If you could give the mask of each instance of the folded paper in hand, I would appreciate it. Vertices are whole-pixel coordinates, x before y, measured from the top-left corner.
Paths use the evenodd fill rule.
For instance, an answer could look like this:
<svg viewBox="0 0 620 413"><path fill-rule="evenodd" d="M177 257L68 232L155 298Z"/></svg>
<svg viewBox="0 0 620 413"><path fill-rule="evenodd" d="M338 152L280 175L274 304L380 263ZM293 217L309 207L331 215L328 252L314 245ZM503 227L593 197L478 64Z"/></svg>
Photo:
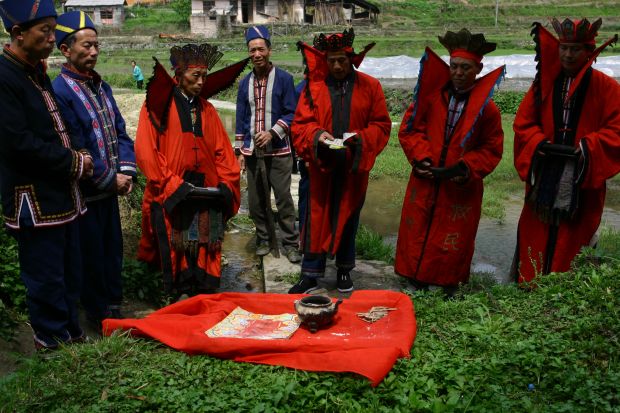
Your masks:
<svg viewBox="0 0 620 413"><path fill-rule="evenodd" d="M211 338L237 338L267 340L276 339L288 339L299 328L300 320L296 314L283 314L273 315L252 313L237 306L229 315L217 324L204 333Z"/></svg>
<svg viewBox="0 0 620 413"><path fill-rule="evenodd" d="M356 133L352 132L345 132L342 139L334 139L334 140L330 142L329 147L331 149L341 149L345 148L344 143L345 142L349 139L357 135Z"/></svg>

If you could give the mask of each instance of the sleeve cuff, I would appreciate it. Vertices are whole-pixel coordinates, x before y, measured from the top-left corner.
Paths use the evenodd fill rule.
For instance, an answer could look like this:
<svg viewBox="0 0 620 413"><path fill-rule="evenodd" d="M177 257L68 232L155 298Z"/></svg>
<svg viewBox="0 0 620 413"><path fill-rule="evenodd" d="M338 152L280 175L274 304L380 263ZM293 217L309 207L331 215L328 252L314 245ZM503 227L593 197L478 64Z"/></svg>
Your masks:
<svg viewBox="0 0 620 413"><path fill-rule="evenodd" d="M182 201L186 198L186 197L191 191L193 187L192 185L184 181L175 192L169 197L164 201L163 205L166 210L166 212L171 213L174 208Z"/></svg>
<svg viewBox="0 0 620 413"><path fill-rule="evenodd" d="M231 191L227 185L221 182L217 185L223 196L223 206L224 220L228 220L230 218L234 215L233 206L233 195Z"/></svg>

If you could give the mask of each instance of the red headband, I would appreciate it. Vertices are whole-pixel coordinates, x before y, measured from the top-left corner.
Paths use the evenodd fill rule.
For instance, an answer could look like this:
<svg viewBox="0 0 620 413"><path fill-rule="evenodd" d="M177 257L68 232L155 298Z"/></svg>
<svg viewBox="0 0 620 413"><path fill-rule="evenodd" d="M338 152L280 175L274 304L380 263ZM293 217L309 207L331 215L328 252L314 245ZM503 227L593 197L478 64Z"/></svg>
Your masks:
<svg viewBox="0 0 620 413"><path fill-rule="evenodd" d="M455 49L450 53L450 57L458 57L467 59L475 61L478 64L480 64L482 60L483 56L481 56L472 52L468 51L464 49Z"/></svg>

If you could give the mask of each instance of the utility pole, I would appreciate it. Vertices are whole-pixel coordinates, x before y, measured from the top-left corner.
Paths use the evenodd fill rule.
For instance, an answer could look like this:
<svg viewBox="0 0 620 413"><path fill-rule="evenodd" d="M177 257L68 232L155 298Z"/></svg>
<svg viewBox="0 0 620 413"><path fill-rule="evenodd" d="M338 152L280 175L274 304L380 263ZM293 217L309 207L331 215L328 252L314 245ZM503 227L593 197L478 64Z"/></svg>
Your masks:
<svg viewBox="0 0 620 413"><path fill-rule="evenodd" d="M498 25L498 20L499 4L499 0L496 0L495 15L495 26L497 29Z"/></svg>

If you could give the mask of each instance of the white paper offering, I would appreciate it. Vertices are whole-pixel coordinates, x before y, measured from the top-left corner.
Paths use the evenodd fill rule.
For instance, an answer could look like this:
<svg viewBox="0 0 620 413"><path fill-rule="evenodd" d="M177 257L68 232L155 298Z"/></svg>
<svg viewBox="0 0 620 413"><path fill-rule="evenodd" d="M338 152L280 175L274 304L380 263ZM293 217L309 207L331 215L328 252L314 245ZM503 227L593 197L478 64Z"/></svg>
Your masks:
<svg viewBox="0 0 620 413"><path fill-rule="evenodd" d="M345 148L344 143L349 139L357 135L356 134L356 133L349 132L345 132L342 139L334 139L334 140L330 142L329 148L332 149L343 149Z"/></svg>

